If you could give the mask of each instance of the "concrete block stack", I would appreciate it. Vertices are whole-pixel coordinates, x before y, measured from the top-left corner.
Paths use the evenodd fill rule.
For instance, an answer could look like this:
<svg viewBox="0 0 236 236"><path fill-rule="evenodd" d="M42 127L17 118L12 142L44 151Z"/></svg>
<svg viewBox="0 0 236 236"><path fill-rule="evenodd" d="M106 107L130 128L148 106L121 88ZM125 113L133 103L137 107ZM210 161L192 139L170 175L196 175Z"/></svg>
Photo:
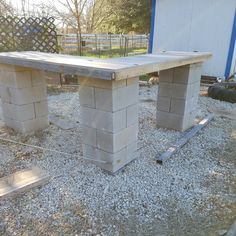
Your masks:
<svg viewBox="0 0 236 236"><path fill-rule="evenodd" d="M157 124L162 127L171 128L177 130L183 131L189 128L193 125L196 114L196 110L197 106L199 90L200 90L201 63L194 64L178 67L172 69L164 70L160 72L160 76L159 89L157 103Z"/></svg>
<svg viewBox="0 0 236 236"><path fill-rule="evenodd" d="M48 109L46 88L46 84L43 72L36 70L32 70L27 68L10 65L1 65L0 70L0 92L2 103L3 115L6 125L22 133L27 133L38 130L46 128L49 124L48 119Z"/></svg>
<svg viewBox="0 0 236 236"><path fill-rule="evenodd" d="M133 78L114 81L102 80L90 78L80 78L80 94L81 115L83 127L82 137L83 147L83 154L86 159L89 159L97 165L110 172L115 172L134 159L135 155L134 154L137 148L138 122L138 78Z"/></svg>

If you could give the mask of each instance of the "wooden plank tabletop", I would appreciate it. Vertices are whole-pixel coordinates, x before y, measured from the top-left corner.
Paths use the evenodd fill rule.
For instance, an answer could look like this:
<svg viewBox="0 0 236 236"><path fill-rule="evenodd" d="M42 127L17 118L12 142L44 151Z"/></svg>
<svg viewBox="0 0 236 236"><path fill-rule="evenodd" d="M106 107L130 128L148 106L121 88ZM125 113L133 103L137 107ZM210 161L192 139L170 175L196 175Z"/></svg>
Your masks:
<svg viewBox="0 0 236 236"><path fill-rule="evenodd" d="M61 73L76 74L80 76L85 76L108 80L112 80L116 79L118 80L141 75L148 73L154 72L194 63L202 62L210 58L212 55L211 53L189 52L184 52L167 51L156 54L149 54L127 57L107 59L103 59L83 57L67 55L36 52L10 52L0 53L0 64L8 64L27 67L37 69Z"/></svg>

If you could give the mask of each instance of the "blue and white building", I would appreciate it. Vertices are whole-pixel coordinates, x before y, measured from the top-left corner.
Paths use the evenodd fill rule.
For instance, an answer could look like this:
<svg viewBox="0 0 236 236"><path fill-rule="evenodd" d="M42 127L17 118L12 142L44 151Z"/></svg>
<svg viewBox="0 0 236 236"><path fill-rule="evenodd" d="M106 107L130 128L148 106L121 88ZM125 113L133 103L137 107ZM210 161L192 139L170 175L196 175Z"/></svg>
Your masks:
<svg viewBox="0 0 236 236"><path fill-rule="evenodd" d="M236 48L235 44L236 38L236 0L152 0L152 22L150 40L150 52L154 53L165 50L184 51L208 51L213 53L213 58L204 64L203 69L203 75L223 78L227 78L231 75L236 72Z"/></svg>

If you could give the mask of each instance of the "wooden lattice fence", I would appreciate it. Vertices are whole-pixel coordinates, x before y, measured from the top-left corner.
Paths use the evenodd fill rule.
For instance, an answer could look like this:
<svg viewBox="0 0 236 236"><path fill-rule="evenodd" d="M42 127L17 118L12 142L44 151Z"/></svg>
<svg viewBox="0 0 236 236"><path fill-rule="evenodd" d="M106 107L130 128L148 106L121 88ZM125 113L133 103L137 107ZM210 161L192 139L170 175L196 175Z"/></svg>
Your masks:
<svg viewBox="0 0 236 236"><path fill-rule="evenodd" d="M56 53L58 50L57 36L56 27L54 23L54 18L50 17L49 18L45 17L40 18L36 17L36 18L31 17L27 18L25 17L18 18L20 17L12 17L10 16L6 17L0 16L0 51L35 51Z"/></svg>

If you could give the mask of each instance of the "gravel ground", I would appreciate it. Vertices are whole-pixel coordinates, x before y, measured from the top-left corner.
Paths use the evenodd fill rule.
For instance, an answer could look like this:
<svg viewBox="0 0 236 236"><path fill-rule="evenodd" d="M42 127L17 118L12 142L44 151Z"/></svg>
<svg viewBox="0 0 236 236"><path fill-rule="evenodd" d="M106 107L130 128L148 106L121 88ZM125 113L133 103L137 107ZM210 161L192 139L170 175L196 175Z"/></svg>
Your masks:
<svg viewBox="0 0 236 236"><path fill-rule="evenodd" d="M150 88L141 86L140 91L139 122L139 146L136 160L114 175L109 175L94 165L82 160L81 140L79 110L79 100L78 93L70 92L49 96L49 107L50 113L76 125L73 130L63 130L52 124L45 130L29 136L22 136L5 127L0 128L0 137L7 138L68 153L71 155L60 155L56 153L0 142L0 177L33 165L39 166L48 172L52 177L49 183L41 187L0 202L0 235L165 235L221 235L232 223L236 216L236 121L217 117L204 129L176 154L162 165L156 164L154 158L163 152L174 142L184 134L179 132L156 127L155 120L157 85ZM207 108L216 108L236 111L236 105L201 96L199 100L199 107L198 120L208 115Z"/></svg>

